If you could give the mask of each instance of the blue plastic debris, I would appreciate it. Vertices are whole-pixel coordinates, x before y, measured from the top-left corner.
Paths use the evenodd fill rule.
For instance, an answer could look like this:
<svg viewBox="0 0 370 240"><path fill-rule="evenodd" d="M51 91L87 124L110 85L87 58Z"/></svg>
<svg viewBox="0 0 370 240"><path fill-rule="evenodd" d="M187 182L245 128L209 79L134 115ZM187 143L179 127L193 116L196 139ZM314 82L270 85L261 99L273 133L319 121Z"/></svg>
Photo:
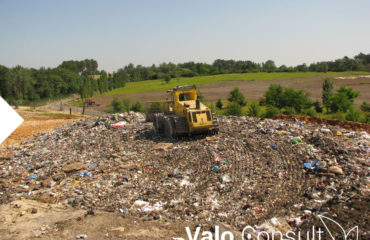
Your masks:
<svg viewBox="0 0 370 240"><path fill-rule="evenodd" d="M220 166L219 165L215 165L214 168L213 166L211 170L214 172L217 172L219 170Z"/></svg>
<svg viewBox="0 0 370 240"><path fill-rule="evenodd" d="M317 164L318 160L315 160L315 161L308 163L304 163L304 166L309 169L314 169L316 164Z"/></svg>
<svg viewBox="0 0 370 240"><path fill-rule="evenodd" d="M277 150L277 146L275 145L271 145L272 149Z"/></svg>
<svg viewBox="0 0 370 240"><path fill-rule="evenodd" d="M84 172L79 175L82 177L86 177L91 176L91 173L89 172Z"/></svg>
<svg viewBox="0 0 370 240"><path fill-rule="evenodd" d="M92 164L88 166L89 169L97 167L97 164Z"/></svg>
<svg viewBox="0 0 370 240"><path fill-rule="evenodd" d="M304 124L301 120L300 122L299 120L298 125L303 126L304 126Z"/></svg>
<svg viewBox="0 0 370 240"><path fill-rule="evenodd" d="M318 160L314 160L316 161L313 161L309 163L304 163L304 166L308 169L314 170L317 171L321 170L322 168L326 167L326 163L321 161L320 163Z"/></svg>
<svg viewBox="0 0 370 240"><path fill-rule="evenodd" d="M32 175L28 177L28 180L35 179L38 177L36 175Z"/></svg>

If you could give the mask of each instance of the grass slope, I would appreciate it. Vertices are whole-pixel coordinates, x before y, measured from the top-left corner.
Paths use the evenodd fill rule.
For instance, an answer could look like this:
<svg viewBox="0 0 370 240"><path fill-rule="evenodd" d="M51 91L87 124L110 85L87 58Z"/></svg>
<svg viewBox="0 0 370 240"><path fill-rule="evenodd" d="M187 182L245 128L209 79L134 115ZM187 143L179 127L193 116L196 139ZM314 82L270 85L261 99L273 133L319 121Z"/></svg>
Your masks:
<svg viewBox="0 0 370 240"><path fill-rule="evenodd" d="M287 73L281 72L275 73L271 73L259 72L261 73L222 74L218 75L204 76L199 76L188 78L174 78L167 85L162 79L158 80L150 80L135 82L128 82L124 88L117 88L104 94L107 95L111 95L127 93L132 93L153 91L166 90L174 87L180 85L195 85L199 86L201 85L223 81L255 81L275 79L319 76L338 75L369 74L364 72L330 72L326 73L308 72L301 72Z"/></svg>

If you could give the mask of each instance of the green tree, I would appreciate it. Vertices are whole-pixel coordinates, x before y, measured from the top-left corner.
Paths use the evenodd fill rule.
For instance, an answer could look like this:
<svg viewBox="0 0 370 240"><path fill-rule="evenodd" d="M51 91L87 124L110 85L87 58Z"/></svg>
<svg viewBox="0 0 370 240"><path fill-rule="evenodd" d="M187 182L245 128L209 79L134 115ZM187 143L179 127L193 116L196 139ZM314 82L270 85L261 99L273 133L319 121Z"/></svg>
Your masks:
<svg viewBox="0 0 370 240"><path fill-rule="evenodd" d="M171 80L171 76L168 74L166 74L164 78L164 81L168 84Z"/></svg>
<svg viewBox="0 0 370 240"><path fill-rule="evenodd" d="M368 102L364 101L361 105L361 110L364 112L370 112L370 106Z"/></svg>
<svg viewBox="0 0 370 240"><path fill-rule="evenodd" d="M131 108L130 101L130 99L129 99L123 98L125 99L122 99L123 106L123 110L126 112L129 112Z"/></svg>
<svg viewBox="0 0 370 240"><path fill-rule="evenodd" d="M274 61L273 60L269 60L267 61L263 64L263 68L262 66L263 71L268 72L274 72L278 69L277 68Z"/></svg>
<svg viewBox="0 0 370 240"><path fill-rule="evenodd" d="M34 86L36 82L32 75L31 76L31 71L20 66L17 66L7 71L6 76L7 81L8 81L10 93L14 98L14 99L18 99L29 100L32 96L34 93Z"/></svg>
<svg viewBox="0 0 370 240"><path fill-rule="evenodd" d="M9 83L7 79L7 76L8 68L7 68L4 66L0 65L0 97L1 95L4 99L8 99L6 98L10 97L9 92Z"/></svg>
<svg viewBox="0 0 370 240"><path fill-rule="evenodd" d="M341 93L342 93L346 94L349 100L353 102L354 98L357 98L360 94L359 92L355 91L351 88L347 88L346 86L341 86L339 90L336 92Z"/></svg>
<svg viewBox="0 0 370 240"><path fill-rule="evenodd" d="M219 109L222 109L223 105L222 101L220 100L222 99L218 99L216 103L216 107Z"/></svg>
<svg viewBox="0 0 370 240"><path fill-rule="evenodd" d="M323 108L319 101L315 101L313 104L314 107L316 112L318 113L322 113L323 112Z"/></svg>
<svg viewBox="0 0 370 240"><path fill-rule="evenodd" d="M329 80L331 79L326 78L322 86L323 91L322 96L322 102L324 106L328 109L329 100L333 93L333 83Z"/></svg>
<svg viewBox="0 0 370 240"><path fill-rule="evenodd" d="M345 119L348 121L354 121L359 122L361 118L361 114L360 111L354 110L355 109L350 109L348 113L347 114Z"/></svg>
<svg viewBox="0 0 370 240"><path fill-rule="evenodd" d="M301 113L304 110L308 108L312 105L312 101L309 98L309 93L302 90L295 90L291 88L284 88L280 85L271 84L268 90L264 95L264 99L261 100L261 104L275 107L279 109L293 107L297 113Z"/></svg>
<svg viewBox="0 0 370 240"><path fill-rule="evenodd" d="M249 105L247 115L250 116L258 117L260 115L261 109L259 105L254 102L252 102L250 106Z"/></svg>
<svg viewBox="0 0 370 240"><path fill-rule="evenodd" d="M262 105L270 105L276 107L280 109L284 107L283 102L283 92L284 90L282 86L281 85L271 84L269 87L268 91L266 91L264 95L264 99L261 100Z"/></svg>
<svg viewBox="0 0 370 240"><path fill-rule="evenodd" d="M266 111L263 116L267 118L271 118L276 117L274 116L280 113L280 110L277 108L272 106L268 106L266 110Z"/></svg>
<svg viewBox="0 0 370 240"><path fill-rule="evenodd" d="M233 102L235 102L242 106L245 106L246 104L245 98L243 94L240 92L239 88L234 88L234 90L232 90L229 94L228 101Z"/></svg>
<svg viewBox="0 0 370 240"><path fill-rule="evenodd" d="M113 111L116 112L122 112L123 110L123 105L121 101L118 99L116 98L112 100L111 105L113 107Z"/></svg>
<svg viewBox="0 0 370 240"><path fill-rule="evenodd" d="M242 109L241 105L237 102L231 102L228 106L226 110L226 115L241 116L242 116Z"/></svg>
<svg viewBox="0 0 370 240"><path fill-rule="evenodd" d="M303 112L304 110L309 108L312 106L312 102L309 98L309 93L302 90L295 90L291 88L285 88L283 93L282 104L285 107L292 107L299 113Z"/></svg>
<svg viewBox="0 0 370 240"><path fill-rule="evenodd" d="M136 102L131 106L131 110L135 112L142 112L143 110L142 104L140 102Z"/></svg>
<svg viewBox="0 0 370 240"><path fill-rule="evenodd" d="M108 91L108 77L106 72L104 71L102 71L98 80L98 89L100 93L103 93Z"/></svg>
<svg viewBox="0 0 370 240"><path fill-rule="evenodd" d="M341 92L342 93L337 92L337 93L330 97L330 101L328 105L328 108L330 112L335 113L339 111L344 112L345 112L353 107L353 102L350 101L345 93Z"/></svg>
<svg viewBox="0 0 370 240"><path fill-rule="evenodd" d="M330 111L335 113L339 111L344 112L345 112L353 108L353 104L354 98L358 97L359 96L359 92L354 91L352 88L348 88L344 86L341 86L339 90L332 96L330 98L328 107Z"/></svg>
<svg viewBox="0 0 370 240"><path fill-rule="evenodd" d="M311 107L311 108L306 109L304 113L309 116L317 116L317 113L314 108Z"/></svg>

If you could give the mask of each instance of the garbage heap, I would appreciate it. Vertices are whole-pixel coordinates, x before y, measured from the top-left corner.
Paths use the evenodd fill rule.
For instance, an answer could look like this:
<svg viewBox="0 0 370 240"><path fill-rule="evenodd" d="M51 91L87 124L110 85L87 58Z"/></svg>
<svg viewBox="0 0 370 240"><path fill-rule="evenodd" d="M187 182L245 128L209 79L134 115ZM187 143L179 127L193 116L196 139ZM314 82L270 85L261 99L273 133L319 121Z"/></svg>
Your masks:
<svg viewBox="0 0 370 240"><path fill-rule="evenodd" d="M341 213L347 212L357 216L347 216L343 226L357 224L361 230L368 229L369 195L369 149L370 137L368 133L351 131L332 126L306 124L302 122L240 117L220 117L220 132L216 135L200 135L172 140L153 135L152 124L143 122L145 117L138 113L125 114L85 119L65 125L47 134L41 135L20 146L7 149L9 155L0 160L0 203L6 203L22 197L50 203L68 204L76 208L119 212L123 215L129 215L145 218L197 223L225 223L240 231L247 225L257 225L273 217L282 216L293 229L303 228L313 221L317 214L333 215L341 220Z"/></svg>

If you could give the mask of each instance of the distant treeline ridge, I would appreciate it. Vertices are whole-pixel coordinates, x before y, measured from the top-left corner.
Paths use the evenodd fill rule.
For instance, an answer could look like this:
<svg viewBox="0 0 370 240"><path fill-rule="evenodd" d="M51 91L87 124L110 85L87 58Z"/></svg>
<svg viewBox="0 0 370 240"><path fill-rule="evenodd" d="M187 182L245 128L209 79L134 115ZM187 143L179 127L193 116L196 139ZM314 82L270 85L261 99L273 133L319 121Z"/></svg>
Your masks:
<svg viewBox="0 0 370 240"><path fill-rule="evenodd" d="M199 76L234 73L269 72L321 72L366 71L370 72L370 54L366 54L360 53L353 58L345 57L332 61L324 61L310 64L310 65L303 64L292 67L284 65L277 67L273 60L269 60L263 63L258 63L250 61L241 61L217 59L212 64L189 62L176 64L172 63L163 63L146 67L141 65L135 65L131 63L110 74L103 70L98 71L98 65L97 61L93 59L89 59L78 61L71 60L62 62L57 68L43 68L37 69L18 66L10 68L0 65L0 93L2 97L8 101L16 101L20 104L26 104L32 101L53 98L74 93L78 93L83 98L92 96L94 92L98 91L101 93L117 88L124 87L126 82L131 81L136 81L160 79Z"/></svg>

